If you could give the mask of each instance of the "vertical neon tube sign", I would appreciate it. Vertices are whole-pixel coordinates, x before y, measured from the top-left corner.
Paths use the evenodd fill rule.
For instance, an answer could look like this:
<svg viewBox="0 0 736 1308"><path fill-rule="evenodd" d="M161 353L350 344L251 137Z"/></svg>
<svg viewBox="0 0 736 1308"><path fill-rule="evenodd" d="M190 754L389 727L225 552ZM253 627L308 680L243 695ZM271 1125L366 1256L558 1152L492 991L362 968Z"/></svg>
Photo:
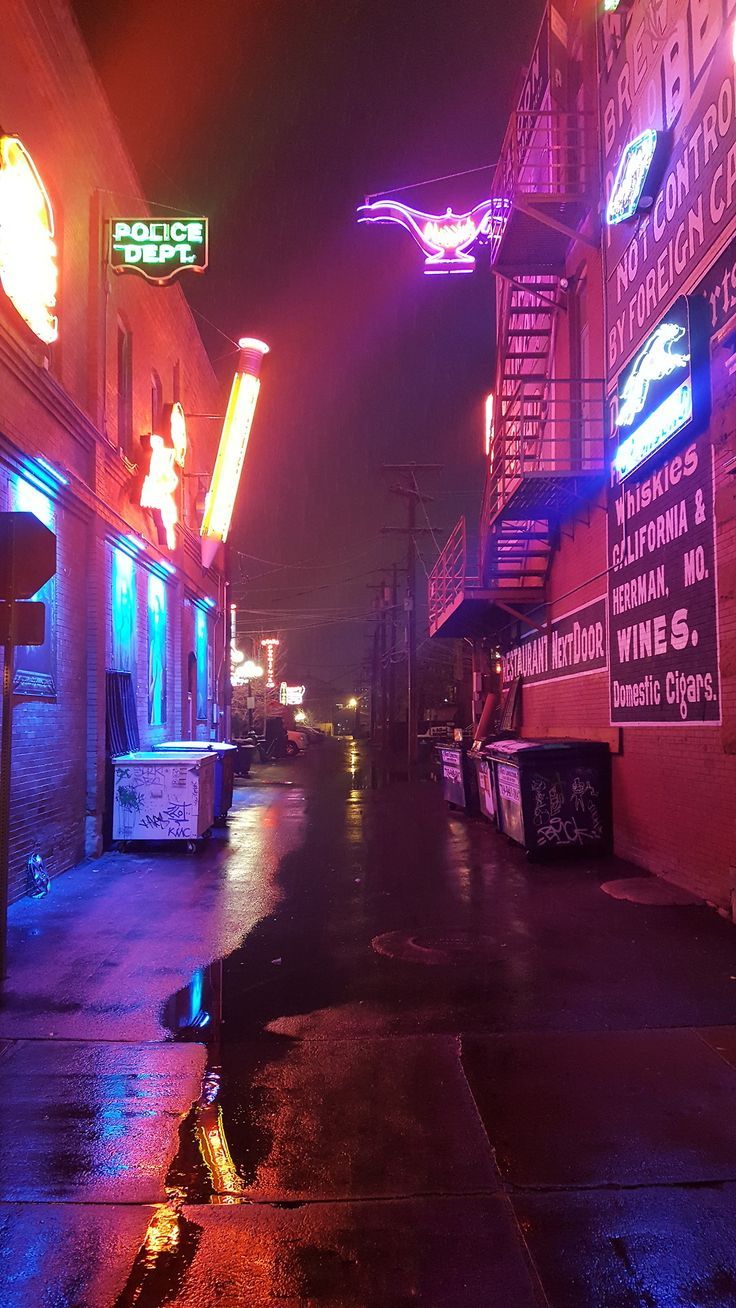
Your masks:
<svg viewBox="0 0 736 1308"><path fill-rule="evenodd" d="M484 425L485 447L484 445L486 458L490 458L494 433L494 393L490 392L486 398L485 403L485 421Z"/></svg>
<svg viewBox="0 0 736 1308"><path fill-rule="evenodd" d="M259 373L262 361L269 348L264 342L250 337L239 340L240 356L227 407L201 528L201 550L203 568L211 566L220 544L226 541L230 527L260 387Z"/></svg>
<svg viewBox="0 0 736 1308"><path fill-rule="evenodd" d="M274 689L276 685L275 676L275 649L279 646L280 642L278 638L271 637L262 640L261 645L266 648L267 654L267 679L265 684L268 689Z"/></svg>

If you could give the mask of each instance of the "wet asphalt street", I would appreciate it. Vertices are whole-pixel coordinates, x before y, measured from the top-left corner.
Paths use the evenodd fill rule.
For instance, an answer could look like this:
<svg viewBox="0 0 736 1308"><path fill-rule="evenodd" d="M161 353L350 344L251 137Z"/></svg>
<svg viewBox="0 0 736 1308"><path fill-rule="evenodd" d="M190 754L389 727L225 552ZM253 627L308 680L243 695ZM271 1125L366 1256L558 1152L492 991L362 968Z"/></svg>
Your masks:
<svg viewBox="0 0 736 1308"><path fill-rule="evenodd" d="M483 822L448 813L433 783L387 778L362 745L327 743L293 765L266 769L239 790L230 825L193 857L157 850L110 856L59 878L47 900L12 908L10 973L0 1010L0 1305L4 1308L112 1308L229 1305L450 1306L454 1308L663 1308L736 1305L736 932L700 904L636 903L608 884L637 874L614 860L533 864Z"/></svg>

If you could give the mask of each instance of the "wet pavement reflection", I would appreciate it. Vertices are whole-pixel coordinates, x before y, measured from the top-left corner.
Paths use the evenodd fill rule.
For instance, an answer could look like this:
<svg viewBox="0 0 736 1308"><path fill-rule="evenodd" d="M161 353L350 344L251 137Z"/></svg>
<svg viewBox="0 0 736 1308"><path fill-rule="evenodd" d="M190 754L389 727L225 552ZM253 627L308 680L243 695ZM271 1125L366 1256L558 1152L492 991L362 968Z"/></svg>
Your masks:
<svg viewBox="0 0 736 1308"><path fill-rule="evenodd" d="M731 1228L736 1190L734 930L702 906L628 902L600 892L602 885L631 871L614 860L533 866L483 822L448 813L433 782L382 764L361 744L335 741L240 788L228 833L195 860L112 862L102 890L119 958L107 969L97 933L93 964L83 961L91 937L73 924L86 907L67 890L17 914L25 952L66 935L68 955L57 996L74 1011L41 1008L48 994L24 1010L16 981L0 1014L0 1093L3 1097L0 1203L10 1257L0 1275L0 1303L101 1305L320 1304L401 1304L577 1307L736 1303ZM45 1211L37 1251L58 1297L41 1295L36 1272L25 1284L19 1251L38 1223L38 1207ZM112 1010L106 1041L100 1038L100 985ZM23 1042L23 1022L43 1037ZM103 1240L97 1205L110 1217ZM91 898L94 929L104 929Z"/></svg>

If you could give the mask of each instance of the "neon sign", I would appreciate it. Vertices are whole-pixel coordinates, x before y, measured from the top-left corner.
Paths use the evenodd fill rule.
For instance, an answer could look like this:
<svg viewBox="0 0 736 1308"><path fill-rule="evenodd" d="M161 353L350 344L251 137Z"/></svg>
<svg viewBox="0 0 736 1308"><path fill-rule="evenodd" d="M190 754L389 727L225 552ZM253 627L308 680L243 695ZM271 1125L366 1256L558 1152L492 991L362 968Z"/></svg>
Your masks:
<svg viewBox="0 0 736 1308"><path fill-rule="evenodd" d="M186 421L182 406L176 402L169 409L169 444L159 434L153 433L147 438L150 452L148 472L143 482L140 499L141 507L159 512L166 537L167 547L173 551L176 547L175 527L179 517L176 496L179 485L178 467L182 467L185 461L187 446Z"/></svg>
<svg viewBox="0 0 736 1308"><path fill-rule="evenodd" d="M270 348L262 341L244 337L239 343L240 356L228 403L201 527L201 547L203 568L210 567L219 546L228 536L260 388L259 372L263 358Z"/></svg>
<svg viewBox="0 0 736 1308"><path fill-rule="evenodd" d="M488 459L490 457L494 433L494 395L491 391L486 398L485 405L485 454Z"/></svg>
<svg viewBox="0 0 736 1308"><path fill-rule="evenodd" d="M252 680L263 676L263 668L258 665L251 659L247 659L244 653L237 647L237 629L236 604L230 604L230 655L231 685L236 686L241 686Z"/></svg>
<svg viewBox="0 0 736 1308"><path fill-rule="evenodd" d="M58 285L57 251L54 239L54 220L50 200L32 159L18 138L11 136L0 136L0 282L6 294L31 331L45 344L50 344L58 338L58 321L54 312Z"/></svg>
<svg viewBox="0 0 736 1308"><path fill-rule="evenodd" d="M693 368L693 336L690 301L682 295L673 305L664 321L656 327L619 379L616 426L626 437L616 449L613 465L620 479L627 477L676 436L704 418L707 407L707 386L701 385L697 370Z"/></svg>
<svg viewBox="0 0 736 1308"><path fill-rule="evenodd" d="M620 406L616 422L618 426L630 426L645 406L650 387L656 382L662 380L678 369L685 368L690 360L690 355L674 348L676 344L686 333L686 328L674 322L666 322L659 325L650 336L637 356L620 393Z"/></svg>
<svg viewBox="0 0 736 1308"><path fill-rule="evenodd" d="M290 686L285 682L281 682L280 686L279 699L281 704L287 706L293 706L297 707L302 705L306 689L305 685L297 686Z"/></svg>
<svg viewBox="0 0 736 1308"><path fill-rule="evenodd" d="M148 218L111 220L110 228L109 262L116 273L135 272L154 284L163 285L185 271L203 273L208 266L208 218L196 217L164 221Z"/></svg>
<svg viewBox="0 0 736 1308"><path fill-rule="evenodd" d="M627 144L620 159L606 211L606 220L609 225L616 225L634 216L638 209L651 204L653 194L644 195L644 188L652 172L660 135L655 129L647 129ZM655 188L649 186L650 193Z"/></svg>
<svg viewBox="0 0 736 1308"><path fill-rule="evenodd" d="M425 253L424 274L452 274L473 272L476 261L471 251L486 242L493 236L499 237L508 216L509 202L504 199L489 198L467 213L457 214L448 208L444 215L434 215L415 210L397 201L381 200L358 207L358 222L363 223L395 223L405 228Z"/></svg>
<svg viewBox="0 0 736 1308"><path fill-rule="evenodd" d="M267 666L267 672L266 687L269 689L274 689L276 685L275 676L275 651L280 643L279 639L274 637L261 640L261 646L266 648Z"/></svg>

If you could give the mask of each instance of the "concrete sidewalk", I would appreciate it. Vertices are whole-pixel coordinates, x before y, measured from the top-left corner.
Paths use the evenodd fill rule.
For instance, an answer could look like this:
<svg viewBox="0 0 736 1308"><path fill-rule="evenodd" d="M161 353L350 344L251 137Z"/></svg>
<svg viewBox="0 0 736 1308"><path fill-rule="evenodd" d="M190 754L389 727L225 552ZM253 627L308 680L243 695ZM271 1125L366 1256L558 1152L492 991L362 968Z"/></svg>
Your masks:
<svg viewBox="0 0 736 1308"><path fill-rule="evenodd" d="M406 1304L574 1308L736 1304L732 1230L736 1201L736 933L705 906L615 898L600 887L639 875L614 860L533 865L488 826L447 812L433 784L384 781L364 748L337 741L239 791L231 824L193 857L166 852L110 856L60 877L47 899L11 909L10 975L0 1011L0 1081L3 1097L0 1203L6 1257L0 1269L0 1303L4 1305L117 1305Z"/></svg>

